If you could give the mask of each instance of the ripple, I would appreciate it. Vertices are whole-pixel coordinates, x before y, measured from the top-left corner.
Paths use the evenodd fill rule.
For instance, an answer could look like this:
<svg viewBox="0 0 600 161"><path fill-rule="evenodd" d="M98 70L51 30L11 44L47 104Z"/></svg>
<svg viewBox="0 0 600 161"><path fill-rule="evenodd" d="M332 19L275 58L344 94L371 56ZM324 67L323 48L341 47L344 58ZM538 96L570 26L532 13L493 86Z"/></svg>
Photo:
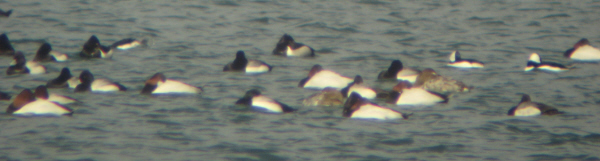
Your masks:
<svg viewBox="0 0 600 161"><path fill-rule="evenodd" d="M550 14L543 17L542 18L542 19L551 18L557 18L572 17L568 14L564 13L559 13L561 14Z"/></svg>
<svg viewBox="0 0 600 161"><path fill-rule="evenodd" d="M418 153L427 152L439 153L452 152L460 152L464 151L463 149L467 146L460 144L453 144L449 145L440 145L425 147L409 150L408 152Z"/></svg>
<svg viewBox="0 0 600 161"><path fill-rule="evenodd" d="M600 142L600 134L594 133L587 135L583 137L583 140L591 142L598 143Z"/></svg>
<svg viewBox="0 0 600 161"><path fill-rule="evenodd" d="M145 27L137 27L145 31L149 32L158 33L162 33L158 30L153 28Z"/></svg>
<svg viewBox="0 0 600 161"><path fill-rule="evenodd" d="M287 160L287 158L274 154L278 152L277 151L272 149L256 148L254 147L235 144L225 142L214 145L209 148L212 149L229 153L231 154L225 158L236 160L255 160L253 159L262 160ZM239 157L237 156L241 154L245 154L253 156L252 158L246 157Z"/></svg>
<svg viewBox="0 0 600 161"><path fill-rule="evenodd" d="M217 5L224 6L235 7L240 6L240 4L235 2L231 0L218 0L214 2Z"/></svg>
<svg viewBox="0 0 600 161"><path fill-rule="evenodd" d="M92 126L87 126L83 127L72 127L73 129L85 131L94 132L105 132L107 131L103 129L98 127Z"/></svg>
<svg viewBox="0 0 600 161"><path fill-rule="evenodd" d="M414 143L414 140L411 138L406 138L402 139L396 139L382 140L378 142L381 144L393 146L399 146L406 145L410 145Z"/></svg>
<svg viewBox="0 0 600 161"><path fill-rule="evenodd" d="M184 107L184 108L166 109L159 109L154 111L154 112L161 113L177 114L180 113L198 113L203 112L196 108L190 107Z"/></svg>
<svg viewBox="0 0 600 161"><path fill-rule="evenodd" d="M182 132L172 131L158 131L156 134L159 138L168 140L181 141L198 141L200 140L193 139L187 136Z"/></svg>
<svg viewBox="0 0 600 161"><path fill-rule="evenodd" d="M175 126L182 125L181 123L167 120L159 119L151 119L153 120L148 120L145 122L152 124L157 124L171 126Z"/></svg>
<svg viewBox="0 0 600 161"><path fill-rule="evenodd" d="M546 154L534 154L526 156L531 158L534 160L563 160L567 159L584 160L596 160L599 158L597 157L587 157L589 156L584 154L580 155L576 155L566 154L562 155Z"/></svg>
<svg viewBox="0 0 600 161"><path fill-rule="evenodd" d="M387 31L383 34L394 35L402 36L412 34L411 32L402 30L403 29L392 29Z"/></svg>
<svg viewBox="0 0 600 161"><path fill-rule="evenodd" d="M360 0L355 3L358 3L362 4L377 5L385 5L390 3L388 2L387 2L376 0Z"/></svg>
<svg viewBox="0 0 600 161"><path fill-rule="evenodd" d="M253 115L240 115L236 116L230 120L231 122L235 124L239 124L243 123L244 124L248 124L252 122L252 121L256 119L257 118Z"/></svg>

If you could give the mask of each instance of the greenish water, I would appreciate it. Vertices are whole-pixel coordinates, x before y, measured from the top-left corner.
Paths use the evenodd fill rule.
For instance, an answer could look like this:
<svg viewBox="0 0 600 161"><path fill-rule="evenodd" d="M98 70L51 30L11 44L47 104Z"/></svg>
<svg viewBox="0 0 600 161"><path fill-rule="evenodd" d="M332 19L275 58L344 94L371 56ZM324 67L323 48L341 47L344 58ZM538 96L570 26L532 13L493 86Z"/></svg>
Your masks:
<svg viewBox="0 0 600 161"><path fill-rule="evenodd" d="M48 118L28 118L0 115L0 159L7 160L406 160L598 160L600 134L597 104L600 100L597 63L577 63L562 57L562 53L583 37L588 38L594 46L600 46L600 36L597 31L600 1L554 2L546 1L528 2L475 0L440 2L402 1L305 1L298 2L264 1L37 1L0 1L2 10L15 9L10 18L0 17L0 31L8 34L16 50L23 51L29 60L43 41L51 43L54 50L70 54L71 60L64 63L44 63L49 72L43 75L1 76L0 90L16 95L24 88L34 88L57 76L62 67L69 67L76 75L87 68L98 78L107 78L121 83L130 89L126 92L103 94L76 94L67 89L53 89L49 91L76 98L83 103L68 106L77 110L72 117ZM312 65L318 64L347 76L361 75L366 83L374 87L389 89L394 83L376 82L378 72L387 68L393 59L399 59L407 66L419 69L434 68L439 74L452 77L475 87L471 92L453 95L449 103L420 108L402 109L383 102L379 104L414 114L409 120L377 121L343 119L340 107L302 107L302 99L318 91L297 88L298 82L307 75ZM104 45L129 37L149 39L149 46L115 53L112 60L83 60L76 56L84 42L94 33ZM157 72L164 72L167 77L205 88L201 95L181 96L139 96L144 80ZM264 94L298 109L295 113L280 115L259 113L232 105L250 88L261 88ZM506 112L519 102L521 93L530 94L533 100L555 106L566 115L519 118L506 116ZM233 61L236 50L244 50L249 58L262 60L275 67L271 73L259 75L222 72L223 65ZM270 55L274 45L285 32L292 35L296 41L312 46L318 55L314 58L287 58ZM522 72L531 52L536 52L546 61L572 65L576 68L564 73ZM477 70L463 70L445 67L452 50L460 50L463 57L483 61L487 67ZM11 57L1 57L0 69L7 69ZM8 107L10 101L1 101L0 107Z"/></svg>

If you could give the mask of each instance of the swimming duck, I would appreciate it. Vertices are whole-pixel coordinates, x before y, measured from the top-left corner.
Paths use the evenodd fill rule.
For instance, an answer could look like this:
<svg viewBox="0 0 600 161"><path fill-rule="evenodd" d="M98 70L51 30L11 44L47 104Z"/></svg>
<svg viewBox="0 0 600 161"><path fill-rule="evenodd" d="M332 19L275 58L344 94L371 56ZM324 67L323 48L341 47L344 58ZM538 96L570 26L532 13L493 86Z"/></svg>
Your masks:
<svg viewBox="0 0 600 161"><path fill-rule="evenodd" d="M600 51L598 48L591 46L589 42L586 38L582 38L581 40L577 42L574 46L566 51L565 50L564 56L568 58L570 58L574 60L587 61L593 61L600 60Z"/></svg>
<svg viewBox="0 0 600 161"><path fill-rule="evenodd" d="M24 74L42 74L46 73L46 68L38 63L34 61L26 61L25 57L22 52L16 52L14 56L10 66L7 69L7 75Z"/></svg>
<svg viewBox="0 0 600 161"><path fill-rule="evenodd" d="M66 107L60 105L54 102L47 100L48 96L48 93L39 93L35 96L29 89L24 89L15 99L9 106L6 111L7 113L15 115L30 116L52 116L71 115L73 112L73 110ZM41 98L36 100L36 97Z"/></svg>
<svg viewBox="0 0 600 161"><path fill-rule="evenodd" d="M45 43L41 45L36 54L33 60L34 61L38 62L49 61L65 62L68 58L68 56L66 54L54 51L53 51L51 46L49 43Z"/></svg>
<svg viewBox="0 0 600 161"><path fill-rule="evenodd" d="M126 91L126 87L118 83L112 82L108 80L104 79L94 79L94 77L90 71L88 70L83 70L79 77L81 84L77 85L74 91L77 92L84 92L88 91L97 92L105 92L122 91Z"/></svg>
<svg viewBox="0 0 600 161"><path fill-rule="evenodd" d="M323 69L322 66L317 64L312 67L309 73L307 78L302 79L299 83L298 87L304 88L323 89L327 87L332 87L338 89L344 88L345 87L350 83L354 80L353 79L341 75L333 71Z"/></svg>
<svg viewBox="0 0 600 161"><path fill-rule="evenodd" d="M540 56L536 53L532 53L530 56L529 60L527 63L527 65L524 70L526 71L530 71L535 69L553 71L557 72L564 71L568 70L570 69L565 66L557 63L549 62L541 62L541 60Z"/></svg>
<svg viewBox="0 0 600 161"><path fill-rule="evenodd" d="M75 88L78 84L79 86L80 82L79 77L75 77L71 75L69 68L64 67L61 71L60 75L58 77L47 82L46 86L48 87L46 88L65 88L63 87Z"/></svg>
<svg viewBox="0 0 600 161"><path fill-rule="evenodd" d="M462 59L459 52L457 51L455 51L451 53L450 58L449 56L450 61L448 64L448 66L460 68L483 68L484 66L485 65L481 62L476 60L470 59Z"/></svg>
<svg viewBox="0 0 600 161"><path fill-rule="evenodd" d="M463 82L439 75L431 68L427 68L421 72L417 78L416 82L414 84L415 87L421 87L426 90L445 95L452 93L459 92L466 92L470 90L470 87L467 87Z"/></svg>
<svg viewBox="0 0 600 161"><path fill-rule="evenodd" d="M157 73L154 75L146 81L145 85L141 92L141 94L157 94L178 93L198 93L202 92L202 89L198 87L192 86L179 81L168 79L161 73Z"/></svg>
<svg viewBox="0 0 600 161"><path fill-rule="evenodd" d="M393 91L390 95L391 101L393 104L400 105L421 105L428 106L433 105L439 103L444 103L448 102L448 97L442 94L437 93L426 90L420 87L411 86L408 81L400 81L395 87L394 85Z"/></svg>
<svg viewBox="0 0 600 161"><path fill-rule="evenodd" d="M236 57L234 61L224 66L223 71L242 71L248 73L262 73L269 72L272 70L272 66L269 65L261 61L257 60L247 59L245 56L244 52L240 50L236 53Z"/></svg>
<svg viewBox="0 0 600 161"><path fill-rule="evenodd" d="M0 100L10 100L11 97L10 94L2 92L0 92Z"/></svg>
<svg viewBox="0 0 600 161"><path fill-rule="evenodd" d="M147 39L144 39L140 41L136 39L132 38L127 38L116 42L111 45L111 48L114 48L122 50L126 50L140 46L147 46Z"/></svg>
<svg viewBox="0 0 600 161"><path fill-rule="evenodd" d="M508 111L508 115L511 116L527 116L548 115L552 115L561 114L564 113L559 111L555 108L541 103L533 102L532 102L529 95L525 94L523 94L522 98L519 104Z"/></svg>
<svg viewBox="0 0 600 161"><path fill-rule="evenodd" d="M333 106L342 105L344 102L344 98L341 92L332 87L328 87L324 89L319 93L312 95L302 101L305 106Z"/></svg>
<svg viewBox="0 0 600 161"><path fill-rule="evenodd" d="M236 105L243 105L250 106L255 109L262 112L273 113L286 113L295 111L295 110L287 105L262 95L260 91L256 89L252 89L252 90L247 91L244 97L240 99L236 102Z"/></svg>
<svg viewBox="0 0 600 161"><path fill-rule="evenodd" d="M348 84L348 86L342 89L341 90L342 95L346 97L349 97L351 93L355 92L361 95L361 97L365 98L370 100L375 98L377 95L375 91L365 85L364 84L362 77L359 75L357 75L352 83Z"/></svg>
<svg viewBox="0 0 600 161"><path fill-rule="evenodd" d="M13 10L12 9L7 11L2 11L4 10L0 9L0 15L4 16L5 17L9 17L11 14Z"/></svg>
<svg viewBox="0 0 600 161"><path fill-rule="evenodd" d="M306 45L299 43L295 42L293 38L289 35L288 34L284 34L280 39L272 53L275 55L291 56L295 56L310 57L315 56L314 51L315 50Z"/></svg>
<svg viewBox="0 0 600 161"><path fill-rule="evenodd" d="M13 56L15 52L15 51L10 42L10 41L5 33L4 33L0 35L0 55L8 55Z"/></svg>
<svg viewBox="0 0 600 161"><path fill-rule="evenodd" d="M349 97L345 102L342 116L347 117L361 119L372 119L385 120L398 119L402 118L403 119L407 119L409 115L406 115L392 109L380 106L374 103L369 102L368 100L363 98L356 92L352 92Z"/></svg>
<svg viewBox="0 0 600 161"><path fill-rule="evenodd" d="M111 47L103 46L101 45L99 39L94 35L93 34L83 46L83 48L79 55L82 57L91 58L111 58L113 51L109 48Z"/></svg>
<svg viewBox="0 0 600 161"><path fill-rule="evenodd" d="M78 102L78 101L70 97L60 95L53 93L48 93L46 86L40 85L35 90L34 94L36 97L36 99L44 99L53 102L63 105L73 103Z"/></svg>
<svg viewBox="0 0 600 161"><path fill-rule="evenodd" d="M389 79L406 80L412 83L416 81L417 76L419 75L419 71L409 68L407 68L403 67L403 65L400 60L393 60L388 70L380 72L378 76L378 79Z"/></svg>

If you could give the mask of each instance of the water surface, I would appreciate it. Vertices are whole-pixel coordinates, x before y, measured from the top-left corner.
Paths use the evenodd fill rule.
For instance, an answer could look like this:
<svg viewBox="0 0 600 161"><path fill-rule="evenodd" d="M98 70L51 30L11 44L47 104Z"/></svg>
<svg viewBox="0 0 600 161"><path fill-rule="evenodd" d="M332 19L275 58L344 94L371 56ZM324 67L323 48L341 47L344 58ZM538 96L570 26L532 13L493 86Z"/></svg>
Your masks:
<svg viewBox="0 0 600 161"><path fill-rule="evenodd" d="M48 118L23 118L0 114L0 159L11 160L301 160L598 160L600 134L597 104L600 100L597 63L577 63L564 58L561 54L581 38L588 38L594 46L600 46L598 1L545 1L529 2L474 0L440 2L359 0L355 1L316 1L286 2L265 0L251 1L118 1L110 0L44 1L21 0L17 1L0 1L3 10L15 9L10 18L0 18L0 32L7 33L15 48L31 59L42 42L50 42L55 50L70 54L72 59L65 63L44 63L49 72L43 75L1 76L0 90L16 95L24 88L34 88L57 76L62 67L69 67L76 75L88 68L98 78L108 78L130 87L127 92L100 94L76 94L67 89L53 89L49 91L80 99L83 103L69 106L77 110L72 117ZM297 83L306 76L311 65L318 64L347 76L361 75L369 85L389 90L394 83L376 81L377 73L387 68L393 59L399 59L407 66L418 69L433 68L440 74L458 79L476 88L471 92L453 95L449 103L427 107L404 109L377 100L381 104L413 115L409 120L369 121L342 118L340 107L303 107L302 99L318 91L297 88ZM112 60L80 59L77 55L83 44L92 35L96 35L104 45L129 37L151 40L148 47L116 52ZM144 81L157 72L163 72L167 77L203 87L205 93L189 96L139 96ZM280 115L258 113L232 104L250 88L260 88L264 94L298 109L295 113ZM506 116L508 109L516 105L522 93L531 94L533 101L546 103L565 111L565 115L518 118ZM262 60L275 67L271 73L260 75L222 72L222 66L233 60L236 50L244 50L249 58ZM276 43L283 33L291 34L297 41L311 46L318 52L316 58L287 58L270 55ZM531 52L537 52L544 60L575 66L573 70L561 73L522 72ZM463 70L446 67L448 56L454 50L460 50L463 57L479 60L487 64L484 69ZM11 60L9 56L0 59L0 69L6 69ZM11 102L2 101L0 107L7 107Z"/></svg>

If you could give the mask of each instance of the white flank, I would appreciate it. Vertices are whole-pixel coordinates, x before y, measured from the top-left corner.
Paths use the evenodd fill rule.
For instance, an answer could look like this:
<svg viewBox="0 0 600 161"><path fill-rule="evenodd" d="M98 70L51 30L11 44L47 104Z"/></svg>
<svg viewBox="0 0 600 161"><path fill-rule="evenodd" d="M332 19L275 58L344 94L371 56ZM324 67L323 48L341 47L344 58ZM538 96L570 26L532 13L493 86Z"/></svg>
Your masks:
<svg viewBox="0 0 600 161"><path fill-rule="evenodd" d="M101 58L111 58L113 54L113 50L111 50L110 51L110 48L108 52L106 52L100 49Z"/></svg>
<svg viewBox="0 0 600 161"><path fill-rule="evenodd" d="M254 60L248 60L248 63L245 69L245 72L248 73L264 73L269 71L269 66L264 63L260 61Z"/></svg>
<svg viewBox="0 0 600 161"><path fill-rule="evenodd" d="M52 93L50 93L47 100L52 102L56 102L56 103L64 105L65 104L75 103L76 101L76 100L71 98L56 94Z"/></svg>
<svg viewBox="0 0 600 161"><path fill-rule="evenodd" d="M307 46L303 46L295 50L294 50L289 46L287 46L286 55L289 56L308 56L312 53L311 49Z"/></svg>
<svg viewBox="0 0 600 161"><path fill-rule="evenodd" d="M125 50L129 49L134 48L141 45L141 43L140 42L136 40L137 41L134 41L130 43L117 46L116 48L121 50Z"/></svg>
<svg viewBox="0 0 600 161"><path fill-rule="evenodd" d="M353 78L345 77L335 72L328 70L322 70L313 76L305 83L304 88L308 88L323 89L327 87L332 87L338 89L340 89L346 87L349 83L353 82Z"/></svg>
<svg viewBox="0 0 600 161"><path fill-rule="evenodd" d="M29 74L42 74L46 73L46 68L38 63L33 61L26 62L26 68L28 68L29 70Z"/></svg>
<svg viewBox="0 0 600 161"><path fill-rule="evenodd" d="M533 66L528 66L524 68L524 71L530 71L536 68Z"/></svg>
<svg viewBox="0 0 600 161"><path fill-rule="evenodd" d="M50 51L50 53L49 54L54 57L55 60L56 58L56 61L61 62L67 61L68 57L66 54L54 51Z"/></svg>
<svg viewBox="0 0 600 161"><path fill-rule="evenodd" d="M360 108L352 113L351 118L368 119L378 119L382 120L393 119L397 119L402 118L402 114L391 109L378 106L377 106L373 104L366 104L362 106L360 106Z"/></svg>
<svg viewBox="0 0 600 161"><path fill-rule="evenodd" d="M354 85L349 88L347 97L349 97L352 92L356 92L357 93L362 97L368 99L374 99L376 96L376 92L372 89L362 85Z"/></svg>
<svg viewBox="0 0 600 161"><path fill-rule="evenodd" d="M68 80L67 81L69 88L77 88L75 87L81 83L79 78L77 77L72 77Z"/></svg>
<svg viewBox="0 0 600 161"><path fill-rule="evenodd" d="M174 93L199 93L200 91L200 89L196 87L177 81L168 79L163 83L164 82L158 82L157 87L152 93L155 94Z"/></svg>
<svg viewBox="0 0 600 161"><path fill-rule="evenodd" d="M514 116L534 116L541 115L541 111L536 107L532 106L528 106L521 108L517 108L514 113Z"/></svg>
<svg viewBox="0 0 600 161"><path fill-rule="evenodd" d="M92 82L91 86L91 90L94 92L106 92L119 91L119 87L112 82L108 80L104 79L96 79Z"/></svg>
<svg viewBox="0 0 600 161"><path fill-rule="evenodd" d="M404 89L403 90L401 94L396 103L396 105L423 105L427 106L436 104L437 103L442 102L445 100L444 99L421 88L415 87L414 88Z"/></svg>
<svg viewBox="0 0 600 161"><path fill-rule="evenodd" d="M574 51L573 52L570 58L576 60L600 60L600 50L596 48L589 45L585 45L578 48Z"/></svg>
<svg viewBox="0 0 600 161"><path fill-rule="evenodd" d="M398 72L396 77L398 81L399 80L404 80L408 81L412 84L416 81L417 77L419 74L419 72L413 69L407 68L403 68L402 70Z"/></svg>
<svg viewBox="0 0 600 161"><path fill-rule="evenodd" d="M554 66L546 65L539 65L537 69L550 71L557 72L567 71L568 69L558 67Z"/></svg>
<svg viewBox="0 0 600 161"><path fill-rule="evenodd" d="M448 66L460 68L483 68L484 66L483 64L476 62L462 61L458 61L460 62L452 62L448 64Z"/></svg>
<svg viewBox="0 0 600 161"><path fill-rule="evenodd" d="M18 115L24 115L28 116L35 115L55 115L59 116L61 115L70 113L71 112L67 110L53 102L47 100L39 99L37 100L29 103L13 113L13 114Z"/></svg>
<svg viewBox="0 0 600 161"><path fill-rule="evenodd" d="M270 98L260 95L252 98L252 107L255 108L259 109L261 111L273 113L282 113L283 111L280 105L274 100Z"/></svg>

